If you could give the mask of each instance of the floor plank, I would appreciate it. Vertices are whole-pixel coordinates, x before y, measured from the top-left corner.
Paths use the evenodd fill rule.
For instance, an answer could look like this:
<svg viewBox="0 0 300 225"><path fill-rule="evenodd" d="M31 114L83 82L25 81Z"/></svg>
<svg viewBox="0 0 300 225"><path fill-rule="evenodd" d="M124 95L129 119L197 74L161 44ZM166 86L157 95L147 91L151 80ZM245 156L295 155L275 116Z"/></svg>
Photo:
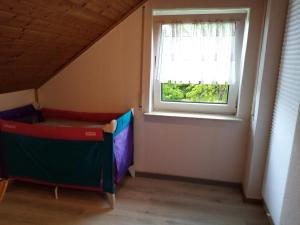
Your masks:
<svg viewBox="0 0 300 225"><path fill-rule="evenodd" d="M110 210L105 195L96 193L71 190L59 190L59 200L54 199L53 190L47 187L36 185L30 185L16 182L10 185L3 201L0 205L0 225L94 225L110 225L114 224L121 225L180 225L178 224L190 225L269 225L265 212L261 206L244 203L239 189L232 187L224 187L154 179L137 177L138 178L127 178L116 194L117 200L116 209Z"/></svg>

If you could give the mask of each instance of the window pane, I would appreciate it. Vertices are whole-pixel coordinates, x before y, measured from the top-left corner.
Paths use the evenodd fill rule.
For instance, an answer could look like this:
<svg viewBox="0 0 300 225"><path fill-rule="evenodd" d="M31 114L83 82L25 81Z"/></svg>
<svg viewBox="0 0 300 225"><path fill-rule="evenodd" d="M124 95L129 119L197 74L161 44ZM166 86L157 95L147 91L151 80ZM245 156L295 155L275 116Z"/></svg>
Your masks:
<svg viewBox="0 0 300 225"><path fill-rule="evenodd" d="M197 103L201 103L222 104L227 104L228 102L229 84L187 84L181 83L169 82L167 83L161 83L161 101L168 102L176 102Z"/></svg>

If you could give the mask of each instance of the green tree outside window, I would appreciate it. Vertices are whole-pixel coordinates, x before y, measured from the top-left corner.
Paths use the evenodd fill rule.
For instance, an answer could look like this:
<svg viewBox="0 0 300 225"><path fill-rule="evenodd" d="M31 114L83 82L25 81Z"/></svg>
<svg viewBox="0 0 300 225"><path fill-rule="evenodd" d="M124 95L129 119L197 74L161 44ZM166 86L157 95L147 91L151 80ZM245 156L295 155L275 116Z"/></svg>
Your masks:
<svg viewBox="0 0 300 225"><path fill-rule="evenodd" d="M223 104L227 104L228 102L229 85L227 84L186 84L173 82L169 81L168 83L161 83L161 100L168 102L177 102L198 103L202 103Z"/></svg>

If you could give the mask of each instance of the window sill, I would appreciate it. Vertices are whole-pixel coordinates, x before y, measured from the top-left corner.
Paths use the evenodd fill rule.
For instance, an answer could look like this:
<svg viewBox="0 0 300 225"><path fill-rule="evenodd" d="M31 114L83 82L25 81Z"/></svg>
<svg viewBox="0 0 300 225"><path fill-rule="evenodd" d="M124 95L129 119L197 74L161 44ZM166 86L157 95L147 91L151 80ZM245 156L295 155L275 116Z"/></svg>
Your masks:
<svg viewBox="0 0 300 225"><path fill-rule="evenodd" d="M238 117L234 115L230 115L212 114L192 113L174 112L168 112L152 111L154 112L148 112L143 114L146 116L165 117L187 118L191 118L209 120L214 120L229 121L233 121L240 122L244 120Z"/></svg>

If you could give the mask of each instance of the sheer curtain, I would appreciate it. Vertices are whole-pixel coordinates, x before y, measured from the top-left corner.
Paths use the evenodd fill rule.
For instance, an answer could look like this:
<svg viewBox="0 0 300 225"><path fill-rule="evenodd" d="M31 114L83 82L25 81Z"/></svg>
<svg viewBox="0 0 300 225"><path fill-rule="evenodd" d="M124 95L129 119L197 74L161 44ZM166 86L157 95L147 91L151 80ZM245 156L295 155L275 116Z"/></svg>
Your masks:
<svg viewBox="0 0 300 225"><path fill-rule="evenodd" d="M211 83L226 84L224 83L233 84L235 81L235 30L236 26L235 22L202 22L198 23L185 23L163 24L161 25L160 36L158 44L157 70L156 77L162 84L169 81L187 83L194 83L213 84Z"/></svg>

